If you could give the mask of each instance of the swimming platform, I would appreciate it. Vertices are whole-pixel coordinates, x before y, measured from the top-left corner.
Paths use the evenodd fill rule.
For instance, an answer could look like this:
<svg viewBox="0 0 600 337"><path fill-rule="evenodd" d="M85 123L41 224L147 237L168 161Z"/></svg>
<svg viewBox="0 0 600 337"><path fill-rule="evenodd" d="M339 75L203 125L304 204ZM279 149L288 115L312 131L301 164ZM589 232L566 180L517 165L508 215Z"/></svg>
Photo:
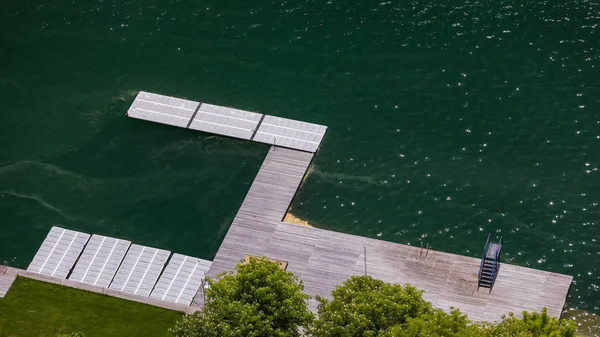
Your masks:
<svg viewBox="0 0 600 337"><path fill-rule="evenodd" d="M91 287L129 293L129 297L155 299L146 303L155 304L166 300L175 309L189 306L190 313L203 307L204 279L231 270L249 256L264 256L282 263L304 283L305 291L310 296L309 305L313 311L317 308L316 295L330 297L332 290L353 275L367 275L392 283L409 283L424 291L423 297L436 307L448 310L452 307L459 309L474 321L495 321L512 311L519 316L522 311L541 311L545 306L551 316L560 318L573 276L501 263L492 290L478 287L478 275L482 263L480 259L326 230L289 224L282 221L327 130L326 126L140 91L127 113L128 117L272 145L262 165L213 260L208 261L132 244L128 241L53 228L28 269L29 274L46 273L45 277L76 279L66 284L84 283ZM48 250L58 246L62 255L54 256ZM156 256L160 256L160 262L153 263Z"/></svg>

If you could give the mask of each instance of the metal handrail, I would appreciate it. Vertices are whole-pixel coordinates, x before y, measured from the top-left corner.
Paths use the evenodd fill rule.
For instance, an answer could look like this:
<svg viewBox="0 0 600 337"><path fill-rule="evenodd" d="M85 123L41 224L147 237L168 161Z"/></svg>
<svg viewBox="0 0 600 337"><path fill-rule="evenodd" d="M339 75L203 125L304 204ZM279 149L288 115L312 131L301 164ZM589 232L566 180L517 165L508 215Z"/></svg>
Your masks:
<svg viewBox="0 0 600 337"><path fill-rule="evenodd" d="M495 253L494 262L492 270L492 275L491 273L492 279L492 287L495 283L496 275L495 276L496 270L496 265L498 264L498 260L502 247L502 239L503 237L501 236L499 241L500 249Z"/></svg>
<svg viewBox="0 0 600 337"><path fill-rule="evenodd" d="M491 233L489 233L485 244L484 247L482 254L478 276L478 281L481 277L485 256L489 243L491 235Z"/></svg>
<svg viewBox="0 0 600 337"><path fill-rule="evenodd" d="M497 251L494 258L494 262L492 268L491 276L492 280L492 287L495 282L495 276L497 261L498 255L498 251Z"/></svg>

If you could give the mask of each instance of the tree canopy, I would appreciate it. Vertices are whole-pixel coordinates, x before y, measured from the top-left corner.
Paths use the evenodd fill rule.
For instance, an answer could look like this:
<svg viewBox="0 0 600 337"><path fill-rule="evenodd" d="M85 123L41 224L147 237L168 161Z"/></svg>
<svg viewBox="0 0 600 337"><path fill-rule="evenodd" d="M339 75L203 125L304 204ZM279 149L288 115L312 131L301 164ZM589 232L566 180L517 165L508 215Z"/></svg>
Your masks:
<svg viewBox="0 0 600 337"><path fill-rule="evenodd" d="M573 337L575 331L574 322L565 320L561 321L548 315L545 308L542 313L533 313L523 312L523 318L519 319L513 314L503 317L501 321L494 323L473 323L457 309L452 308L449 313L432 307L431 303L423 299L421 291L410 285L389 284L366 276L354 276L333 291L331 300L319 297L318 316L308 327L308 333L315 337L433 337Z"/></svg>
<svg viewBox="0 0 600 337"><path fill-rule="evenodd" d="M353 276L334 290L330 299L318 297L318 314L315 318L307 307L308 296L303 293L303 285L293 274L281 270L278 265L264 258L250 260L249 264L239 264L234 272L222 274L217 281L209 280L210 288L207 292L207 302L203 311L183 318L172 331L177 337L257 337L261 336L292 337L299 336L302 330L306 336L319 337L498 337L574 337L575 323L550 317L545 309L540 313L523 312L523 318L518 318L512 314L502 317L501 321L493 323L473 323L457 309L452 308L449 313L434 307L422 297L422 291L410 285L391 284L366 276Z"/></svg>
<svg viewBox="0 0 600 337"><path fill-rule="evenodd" d="M308 327L308 333L313 336L334 337L342 336L387 337L447 336L466 336L469 320L456 309L449 314L441 310L432 308L431 304L422 298L422 291L410 285L391 284L365 276L354 276L338 287L332 293L332 301L318 296L318 318Z"/></svg>
<svg viewBox="0 0 600 337"><path fill-rule="evenodd" d="M487 325L487 333L485 337L564 337L571 337L575 336L576 327L574 321L564 320L559 321L556 317L551 317L547 314L547 310L545 307L541 313L533 312L523 312L521 320L511 313L507 316L503 316L502 321L495 324Z"/></svg>
<svg viewBox="0 0 600 337"><path fill-rule="evenodd" d="M291 273L280 269L279 265L264 258L251 258L248 264L238 264L235 271L219 275L218 280L208 280L209 288L206 292L206 303L203 311L183 318L172 331L177 337L188 337L199 336L241 337L268 336L287 337L299 336L299 328L312 318L312 313L308 310L307 303L308 296L303 293L303 284Z"/></svg>

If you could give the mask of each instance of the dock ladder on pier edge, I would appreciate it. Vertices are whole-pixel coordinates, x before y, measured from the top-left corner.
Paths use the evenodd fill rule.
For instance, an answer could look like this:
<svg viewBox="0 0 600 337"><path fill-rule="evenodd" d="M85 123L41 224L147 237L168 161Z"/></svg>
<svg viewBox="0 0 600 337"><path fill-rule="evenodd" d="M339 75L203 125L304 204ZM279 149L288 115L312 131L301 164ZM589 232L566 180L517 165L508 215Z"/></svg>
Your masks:
<svg viewBox="0 0 600 337"><path fill-rule="evenodd" d="M494 242L490 241L491 234L489 234L484 247L481 260L478 276L478 286L477 291L481 287L489 288L490 294L493 288L499 269L499 257L501 252L502 246L502 238L501 236L499 242Z"/></svg>

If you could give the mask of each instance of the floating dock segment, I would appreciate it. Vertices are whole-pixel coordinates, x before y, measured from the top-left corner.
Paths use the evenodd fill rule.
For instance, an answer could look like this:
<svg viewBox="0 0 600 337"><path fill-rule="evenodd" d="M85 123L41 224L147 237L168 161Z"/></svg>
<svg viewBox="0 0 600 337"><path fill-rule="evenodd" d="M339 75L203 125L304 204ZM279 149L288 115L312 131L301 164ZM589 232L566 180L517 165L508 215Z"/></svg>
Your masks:
<svg viewBox="0 0 600 337"><path fill-rule="evenodd" d="M91 235L84 233L53 226L37 252L27 269L29 271L51 276L66 278Z"/></svg>
<svg viewBox="0 0 600 337"><path fill-rule="evenodd" d="M69 280L80 282L94 286L104 287L108 287L121 263L131 243L130 241L113 238L100 235L92 235L76 265L72 273L69 277Z"/></svg>
<svg viewBox="0 0 600 337"><path fill-rule="evenodd" d="M109 287L111 289L147 297L149 296L166 264L171 253L170 251L155 248L132 244L114 277Z"/></svg>
<svg viewBox="0 0 600 337"><path fill-rule="evenodd" d="M174 253L172 257L149 297L152 298L184 305L189 305L196 294L202 286L206 271L210 268L211 262L209 261L183 255Z"/></svg>
<svg viewBox="0 0 600 337"><path fill-rule="evenodd" d="M353 275L367 275L392 283L409 283L425 291L423 296L436 307L448 310L452 307L458 308L473 321L495 321L512 311L518 315L524 310L539 311L546 306L551 316L560 317L572 279L570 276L502 263L492 292L482 288L477 291L480 259L420 248L315 228L310 228L284 223L282 220L311 161L313 154L272 146L264 161L218 251L206 277L215 277L222 272L232 270L246 255L265 256L271 259L289 262L287 270L295 274L304 282L305 292L313 298L309 302L311 309L316 310L317 304L314 297L318 295L329 298L333 289ZM202 306L200 291L191 305Z"/></svg>
<svg viewBox="0 0 600 337"><path fill-rule="evenodd" d="M199 103L199 109L189 125L190 129L233 137L247 140L251 139L260 122L263 117L261 114L204 103Z"/></svg>
<svg viewBox="0 0 600 337"><path fill-rule="evenodd" d="M259 142L314 153L318 148L327 129L325 126L256 113L227 107L166 96L140 91L128 111L128 116L134 118L220 135Z"/></svg>
<svg viewBox="0 0 600 337"><path fill-rule="evenodd" d="M153 94L140 91L135 100L129 109L128 116L131 117L155 122L179 127L186 128L200 103L177 98Z"/></svg>
<svg viewBox="0 0 600 337"><path fill-rule="evenodd" d="M129 241L100 235L91 235L58 227L52 228L26 271L62 278L67 278L71 287L86 289L109 289L116 292L131 294L133 299L148 298L186 306L190 304L203 283L207 269L211 266L211 261L178 254L171 255L170 251L134 244ZM2 297L7 289L0 287ZM79 282L87 286L78 286Z"/></svg>

